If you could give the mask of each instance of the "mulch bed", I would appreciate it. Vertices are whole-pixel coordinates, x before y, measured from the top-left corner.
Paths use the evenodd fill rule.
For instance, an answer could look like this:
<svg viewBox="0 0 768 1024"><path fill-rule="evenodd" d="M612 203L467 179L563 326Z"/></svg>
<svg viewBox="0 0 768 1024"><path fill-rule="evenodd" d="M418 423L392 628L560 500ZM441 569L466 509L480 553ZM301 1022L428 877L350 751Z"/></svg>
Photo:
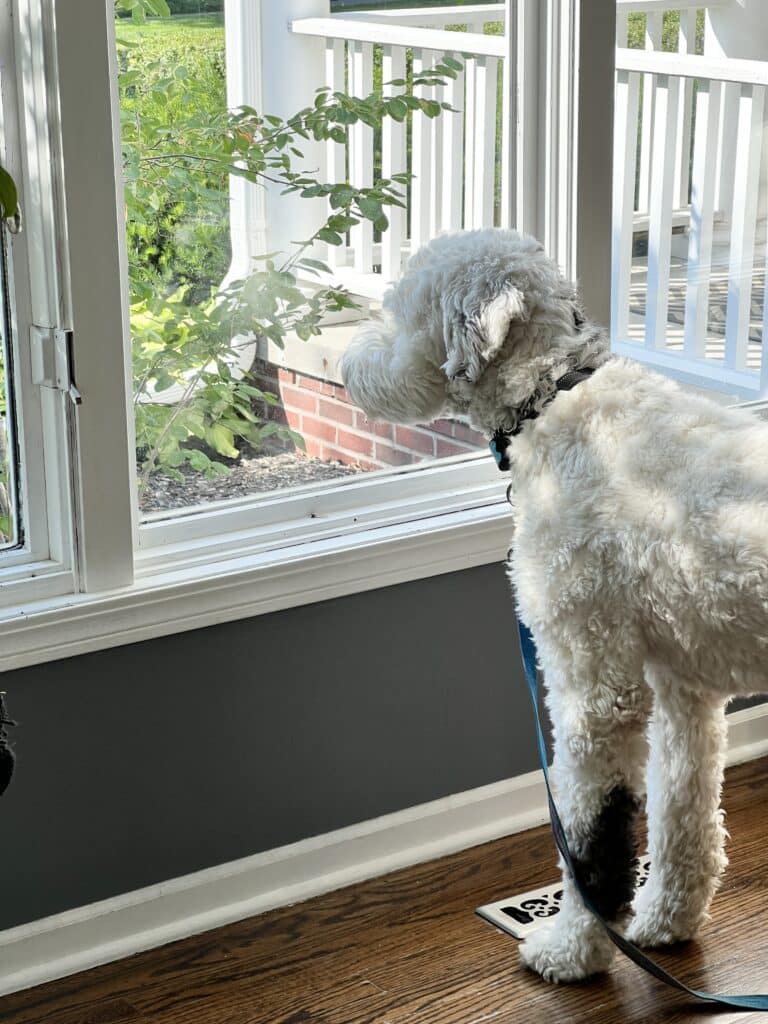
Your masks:
<svg viewBox="0 0 768 1024"><path fill-rule="evenodd" d="M359 474L361 469L341 463L311 458L299 452L282 452L275 454L244 456L232 465L229 472L225 475L208 478L187 468L181 469L184 480L177 480L160 473L154 474L150 479L147 489L140 497L140 510L145 513L185 508L190 506L296 487L319 481L325 481Z"/></svg>

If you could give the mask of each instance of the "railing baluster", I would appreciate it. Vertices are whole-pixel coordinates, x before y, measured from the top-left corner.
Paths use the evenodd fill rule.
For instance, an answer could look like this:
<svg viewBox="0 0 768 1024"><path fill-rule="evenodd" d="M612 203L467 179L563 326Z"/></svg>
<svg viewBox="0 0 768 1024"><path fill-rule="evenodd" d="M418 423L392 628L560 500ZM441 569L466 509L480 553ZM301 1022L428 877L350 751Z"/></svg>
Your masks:
<svg viewBox="0 0 768 1024"><path fill-rule="evenodd" d="M677 184L678 193L676 201L681 208L687 206L689 199L691 133L693 98L693 79L684 78L681 86L682 92L678 118L675 180ZM696 10L680 11L678 52L682 54L695 53L696 26Z"/></svg>
<svg viewBox="0 0 768 1024"><path fill-rule="evenodd" d="M678 77L659 75L654 85L654 162L651 175L650 194L646 312L646 348L661 348L665 347L666 335L671 252L672 212L674 191L675 137L680 81Z"/></svg>
<svg viewBox="0 0 768 1024"><path fill-rule="evenodd" d="M445 88L444 99L457 112L445 111L439 116L443 122L443 171L441 225L443 230L458 230L461 226L463 170L465 160L464 155L463 111L464 103L464 72L457 72L457 78L448 80Z"/></svg>
<svg viewBox="0 0 768 1024"><path fill-rule="evenodd" d="M652 171L654 160L654 139L655 76L651 74L644 74L643 81L642 119L638 212L648 212L649 208ZM650 12L646 16L645 50L661 50L662 40L663 17L661 12Z"/></svg>
<svg viewBox="0 0 768 1024"><path fill-rule="evenodd" d="M734 159L735 173L733 196L731 238L725 342L725 366L746 370L757 213L758 207L760 166L765 86L742 85L739 98L736 147Z"/></svg>
<svg viewBox="0 0 768 1024"><path fill-rule="evenodd" d="M473 179L474 226L479 227L493 226L494 203L496 107L498 62L496 58L477 57L476 65L474 162Z"/></svg>
<svg viewBox="0 0 768 1024"><path fill-rule="evenodd" d="M345 91L345 44L343 40L330 40L326 40L326 84L334 91ZM327 181L331 183L341 183L346 181L347 173L346 167L347 145L329 140L326 144L326 169ZM331 268L346 265L346 245L337 246L327 245L327 261Z"/></svg>
<svg viewBox="0 0 768 1024"><path fill-rule="evenodd" d="M406 210L396 206L386 206L385 212L389 220L389 227L382 235L381 272L386 281L396 280L400 275L403 243L405 239ZM382 178L389 178L396 173L403 173L406 169L406 121L398 122L390 117L385 117L382 126ZM402 91L397 87L387 87L387 83L395 79L405 79L405 48L385 44L382 48L382 82L385 95ZM405 196L405 185L400 189Z"/></svg>
<svg viewBox="0 0 768 1024"><path fill-rule="evenodd" d="M628 42L628 12L620 9L616 11L616 43L617 47L626 47Z"/></svg>
<svg viewBox="0 0 768 1024"><path fill-rule="evenodd" d="M432 156L431 178L429 200L429 237L433 238L439 233L442 227L442 196L446 163L454 160L453 155L446 162L443 145L443 118L439 116L428 121L428 128L430 132L430 149ZM436 86L430 89L429 98L441 103L444 98L444 86ZM434 54L435 58L443 57L441 54ZM436 59L430 63L438 63Z"/></svg>
<svg viewBox="0 0 768 1024"><path fill-rule="evenodd" d="M431 156L432 135L425 115L415 111L412 120L412 171L410 213L410 227L411 253L429 240L430 220ZM415 76L430 65L430 52L419 48L413 48L413 72ZM426 94L424 87L416 86L413 95L423 98Z"/></svg>
<svg viewBox="0 0 768 1024"><path fill-rule="evenodd" d="M615 108L613 171L612 251L611 318L611 336L616 339L625 338L628 332L633 240L633 220L636 168L640 79L638 74L619 70L615 90Z"/></svg>
<svg viewBox="0 0 768 1024"><path fill-rule="evenodd" d="M718 135L722 88L719 82L700 80L697 93L693 161L691 177L691 219L688 247L686 301L684 335L684 351L688 357L705 358L709 315L709 298L714 228L714 201L717 178L716 167L712 154Z"/></svg>
<svg viewBox="0 0 768 1024"><path fill-rule="evenodd" d="M477 76L476 59L472 58L465 61L464 131L465 146L464 173L463 223L464 229L470 229L478 226L475 221L474 193L475 189L474 182L476 135L476 102L475 98L477 83Z"/></svg>
<svg viewBox="0 0 768 1024"><path fill-rule="evenodd" d="M373 132L370 126L358 122L351 127L350 166L350 181L358 188L370 187L373 183ZM350 45L350 65L351 94L358 97L364 97L372 93L373 81L373 44L354 41ZM350 233L355 271L371 274L373 267L373 227L370 221L362 220L360 224L352 228Z"/></svg>
<svg viewBox="0 0 768 1024"><path fill-rule="evenodd" d="M760 382L759 397L763 399L768 398L768 355L767 351L768 341L768 240L767 238L765 249L765 265L763 297L763 308L761 342Z"/></svg>

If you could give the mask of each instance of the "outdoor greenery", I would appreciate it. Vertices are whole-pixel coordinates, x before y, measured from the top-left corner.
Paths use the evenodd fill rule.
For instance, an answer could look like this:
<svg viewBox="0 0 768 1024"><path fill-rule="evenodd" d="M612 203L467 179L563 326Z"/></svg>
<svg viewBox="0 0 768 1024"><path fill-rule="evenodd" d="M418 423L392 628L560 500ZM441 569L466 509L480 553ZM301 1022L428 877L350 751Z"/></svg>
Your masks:
<svg viewBox="0 0 768 1024"><path fill-rule="evenodd" d="M662 38L662 50L676 52L678 48L678 42L680 19L680 11L676 10L664 11L663 17ZM641 13L631 13L628 19L628 41L627 45L631 48L643 49L645 45L646 16ZM696 29L695 53L702 54L704 37L705 13L703 8L697 12Z"/></svg>
<svg viewBox="0 0 768 1024"><path fill-rule="evenodd" d="M257 449L276 438L302 445L302 437L268 418L269 407L278 401L237 370L243 338L266 337L280 347L289 331L306 340L319 333L323 316L353 305L350 295L321 278L329 269L310 254L315 242L342 245L349 229L367 218L378 233L387 229L386 206L403 204L407 174L377 180L371 188L355 188L347 182L323 182L304 168L301 146L306 139L345 141L348 127L360 120L375 128L387 116L402 122L409 115L436 117L446 104L410 95L409 85L435 86L455 76L461 65L450 58L417 76L415 83L395 82L396 95L383 99L380 89L361 99L319 88L308 106L287 120L245 108L229 112L225 106L223 36L217 16L146 21L146 13L164 14L165 0L121 0L122 9L132 12L133 25L118 25L123 154L127 209L136 430L143 484L155 470L177 475L183 464L208 475L227 472L226 460L237 457L244 442ZM260 254L256 273L220 287L229 263L227 178L231 174L305 197L327 197L331 212L310 236L288 253ZM298 275L317 274L319 286L311 292L298 286ZM165 391L174 397L165 404L155 399Z"/></svg>

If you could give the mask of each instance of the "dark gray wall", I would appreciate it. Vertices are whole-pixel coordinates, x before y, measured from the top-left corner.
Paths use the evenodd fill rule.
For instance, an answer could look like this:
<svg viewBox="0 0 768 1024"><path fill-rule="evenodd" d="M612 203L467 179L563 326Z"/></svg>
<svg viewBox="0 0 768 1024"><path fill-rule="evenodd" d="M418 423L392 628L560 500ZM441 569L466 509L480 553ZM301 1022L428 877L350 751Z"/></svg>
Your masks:
<svg viewBox="0 0 768 1024"><path fill-rule="evenodd" d="M528 699L519 666L512 606L502 566L494 565L12 672L2 678L11 712L20 723L13 736L18 754L17 773L0 803L1 929L536 768Z"/></svg>
<svg viewBox="0 0 768 1024"><path fill-rule="evenodd" d="M518 661L511 601L502 567L494 565L7 673L1 682L20 727L13 732L19 760L15 778L0 803L1 929L382 814L498 780L536 767L530 720Z"/></svg>

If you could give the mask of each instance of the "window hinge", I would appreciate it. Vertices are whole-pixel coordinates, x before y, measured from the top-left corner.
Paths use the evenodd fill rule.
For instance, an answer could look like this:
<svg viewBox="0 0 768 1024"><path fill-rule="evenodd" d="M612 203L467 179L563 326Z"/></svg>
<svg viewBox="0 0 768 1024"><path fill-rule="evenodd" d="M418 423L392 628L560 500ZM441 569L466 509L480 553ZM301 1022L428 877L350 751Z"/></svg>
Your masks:
<svg viewBox="0 0 768 1024"><path fill-rule="evenodd" d="M31 357L33 382L41 386L65 392L76 405L82 404L82 397L74 381L73 334L72 329L50 328L33 325L30 330Z"/></svg>

